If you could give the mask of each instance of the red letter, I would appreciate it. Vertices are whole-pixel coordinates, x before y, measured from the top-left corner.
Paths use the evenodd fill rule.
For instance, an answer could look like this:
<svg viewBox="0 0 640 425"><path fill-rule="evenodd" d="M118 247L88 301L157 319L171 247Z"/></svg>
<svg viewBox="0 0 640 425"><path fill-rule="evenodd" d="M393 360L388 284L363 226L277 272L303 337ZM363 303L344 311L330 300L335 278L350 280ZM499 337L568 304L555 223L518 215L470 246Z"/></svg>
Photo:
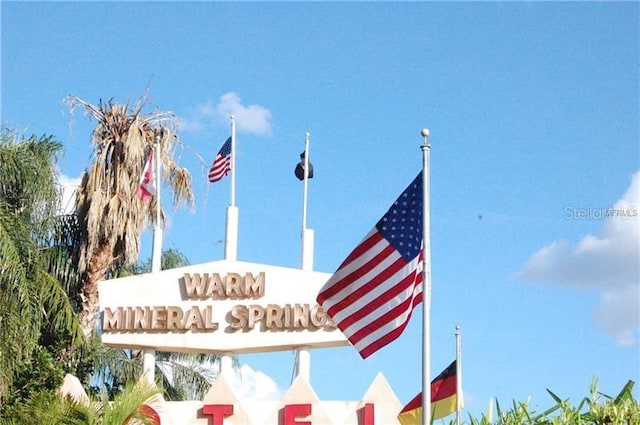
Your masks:
<svg viewBox="0 0 640 425"><path fill-rule="evenodd" d="M360 410L359 419L359 425L375 425L374 412L374 404L370 403L366 403Z"/></svg>
<svg viewBox="0 0 640 425"><path fill-rule="evenodd" d="M282 425L311 425L311 421L304 421L300 422L296 421L296 416L307 416L311 414L311 404L294 404L290 405L285 405L283 410L283 421Z"/></svg>
<svg viewBox="0 0 640 425"><path fill-rule="evenodd" d="M211 415L210 425L224 425L224 418L233 415L233 407L232 403L227 405L204 405L202 409L203 415Z"/></svg>

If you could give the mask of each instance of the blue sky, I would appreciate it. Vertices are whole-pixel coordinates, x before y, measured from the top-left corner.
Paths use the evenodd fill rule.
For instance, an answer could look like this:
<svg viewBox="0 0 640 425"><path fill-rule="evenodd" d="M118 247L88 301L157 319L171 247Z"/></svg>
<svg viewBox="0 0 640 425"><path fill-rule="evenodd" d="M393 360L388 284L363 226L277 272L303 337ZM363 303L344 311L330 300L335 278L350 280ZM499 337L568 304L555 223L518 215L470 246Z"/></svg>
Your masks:
<svg viewBox="0 0 640 425"><path fill-rule="evenodd" d="M181 165L190 168L197 200L196 211L171 210L164 246L182 251L194 264L223 259L224 213L229 201L229 180L211 186L205 176L211 160L229 134L229 114L238 117L236 202L240 211L238 260L291 267L299 267L302 185L292 174L307 131L311 134L310 156L316 172L310 184L308 226L315 231L315 270L332 273L421 168L420 128L431 129L432 377L454 358L454 327L461 325L466 405L471 414L483 413L491 396L504 405L528 399L542 411L553 403L545 388L578 403L596 375L603 393L615 394L630 379L640 379L639 246L639 3L633 2L140 2L1 2L1 120L3 125L28 135L52 134L66 146L59 163L61 181L74 183L91 159L90 133L95 123L76 111L71 120L63 99L71 93L91 103L137 101L146 89L154 105L180 117L182 145L175 151ZM365 361L350 347L312 351L311 384L321 399L360 400L378 372L383 373L403 404L420 390L420 307L402 337ZM254 370L256 391L286 391L292 375L293 353L240 356L246 370ZM150 232L143 237L143 259L151 255Z"/></svg>

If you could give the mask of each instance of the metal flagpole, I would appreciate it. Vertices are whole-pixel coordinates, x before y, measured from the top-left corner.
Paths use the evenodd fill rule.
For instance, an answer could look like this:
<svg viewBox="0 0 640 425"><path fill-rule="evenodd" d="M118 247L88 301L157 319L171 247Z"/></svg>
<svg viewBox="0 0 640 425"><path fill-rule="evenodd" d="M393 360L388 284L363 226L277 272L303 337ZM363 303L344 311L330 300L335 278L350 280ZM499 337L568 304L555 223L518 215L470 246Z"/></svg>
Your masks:
<svg viewBox="0 0 640 425"><path fill-rule="evenodd" d="M162 169L161 162L161 138L156 133L156 137L153 156L154 178L156 201L156 217L153 234L152 258L151 265L151 272L156 273L161 271L162 241L163 235L163 230L161 222L161 173ZM155 348L143 348L143 372L149 384L153 384L155 379Z"/></svg>
<svg viewBox="0 0 640 425"><path fill-rule="evenodd" d="M305 146L304 151L305 155L304 162L304 167L303 190L303 207L302 226L303 232L306 228L307 208L307 201L308 179L309 171L308 173L309 157L309 132L305 132Z"/></svg>
<svg viewBox="0 0 640 425"><path fill-rule="evenodd" d="M230 205L235 207L235 157L236 153L235 144L235 118L232 114L231 118L231 194Z"/></svg>
<svg viewBox="0 0 640 425"><path fill-rule="evenodd" d="M308 192L308 181L310 177L310 163L309 158L310 134L308 131L305 135L304 166L303 189L303 205L302 228L302 270L313 270L313 230L307 228L307 214Z"/></svg>
<svg viewBox="0 0 640 425"><path fill-rule="evenodd" d="M160 145L160 137L156 135L156 140L153 157L154 161L153 165L155 169L156 209L156 219L153 236L152 261L152 273L159 272L161 268L162 238L163 230L161 224L161 187L160 183L161 177L161 169L162 171L160 154L161 150Z"/></svg>
<svg viewBox="0 0 640 425"><path fill-rule="evenodd" d="M463 404L462 376L461 344L461 337L460 326L456 325L455 331L456 345L456 424L459 425L461 424L461 411Z"/></svg>
<svg viewBox="0 0 640 425"><path fill-rule="evenodd" d="M429 163L430 145L427 140L430 134L430 130L426 128L420 131L424 141L421 147L423 155L423 284L422 293L423 313L422 346L422 407L423 405L422 425L431 425L431 390L430 367L430 316L431 294L431 272L430 249L430 224L429 191Z"/></svg>
<svg viewBox="0 0 640 425"><path fill-rule="evenodd" d="M227 209L226 224L225 247L225 259L233 261L237 260L238 219L238 209L235 205L235 156L236 152L235 141L235 117L231 115L231 193L230 204Z"/></svg>
<svg viewBox="0 0 640 425"><path fill-rule="evenodd" d="M226 220L225 247L224 256L225 260L236 261L237 257L238 229L238 217L239 213L238 209L235 205L235 157L236 153L235 126L235 118L232 114L231 118L231 185L230 204L227 209ZM233 353L223 353L220 358L220 374L230 374L233 366Z"/></svg>
<svg viewBox="0 0 640 425"><path fill-rule="evenodd" d="M306 131L305 136L304 163L303 178L303 203L302 226L301 239L302 253L301 266L302 270L309 271L313 270L313 250L314 234L312 229L307 229L307 212L308 190L308 182L310 175L309 146L310 142L310 133ZM308 347L298 347L296 354L296 375L301 375L308 383L310 380L310 352Z"/></svg>

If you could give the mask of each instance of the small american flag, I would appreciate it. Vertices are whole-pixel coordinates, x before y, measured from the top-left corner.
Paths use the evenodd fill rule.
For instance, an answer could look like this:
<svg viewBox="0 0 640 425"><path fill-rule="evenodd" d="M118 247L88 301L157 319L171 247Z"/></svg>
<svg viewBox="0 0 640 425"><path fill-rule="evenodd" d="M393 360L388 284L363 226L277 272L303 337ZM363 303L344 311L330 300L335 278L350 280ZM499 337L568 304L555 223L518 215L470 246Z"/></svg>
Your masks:
<svg viewBox="0 0 640 425"><path fill-rule="evenodd" d="M422 301L423 181L421 171L375 226L349 255L322 288L317 297L318 302L359 352L362 357L366 358L399 337L408 323L414 307Z"/></svg>
<svg viewBox="0 0 640 425"><path fill-rule="evenodd" d="M209 181L213 183L218 181L228 174L228 173L231 168L231 147L232 139L233 138L229 137L222 146L218 152L209 171L208 176Z"/></svg>

